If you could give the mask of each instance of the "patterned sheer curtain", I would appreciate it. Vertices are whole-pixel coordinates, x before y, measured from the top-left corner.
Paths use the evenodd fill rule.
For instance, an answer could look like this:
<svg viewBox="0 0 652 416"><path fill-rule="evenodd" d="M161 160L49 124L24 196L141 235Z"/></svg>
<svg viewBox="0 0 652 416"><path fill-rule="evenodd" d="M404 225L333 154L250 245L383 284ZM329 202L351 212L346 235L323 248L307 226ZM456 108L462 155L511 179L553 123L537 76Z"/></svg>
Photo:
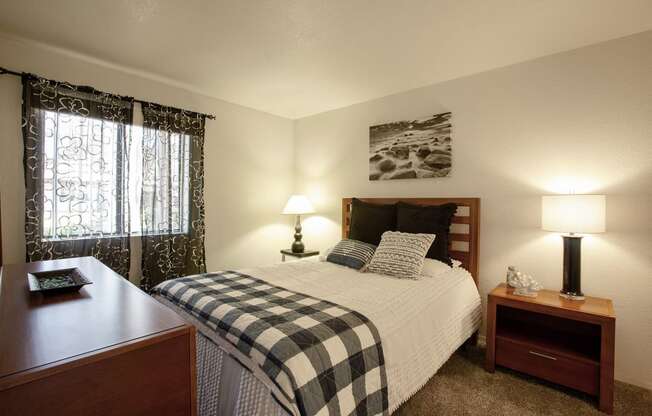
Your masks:
<svg viewBox="0 0 652 416"><path fill-rule="evenodd" d="M82 87L25 74L22 78L23 88L23 117L25 194L26 212L25 226L27 261L32 261L81 256L94 256L123 276L127 277L130 263L129 230L129 207L127 189L129 166L128 160L133 112L133 99L101 92L89 87Z"/></svg>
<svg viewBox="0 0 652 416"><path fill-rule="evenodd" d="M204 137L205 115L148 103L143 105L142 182L140 216L142 235L142 265L143 279L140 286L147 290L166 279L205 272L204 230Z"/></svg>

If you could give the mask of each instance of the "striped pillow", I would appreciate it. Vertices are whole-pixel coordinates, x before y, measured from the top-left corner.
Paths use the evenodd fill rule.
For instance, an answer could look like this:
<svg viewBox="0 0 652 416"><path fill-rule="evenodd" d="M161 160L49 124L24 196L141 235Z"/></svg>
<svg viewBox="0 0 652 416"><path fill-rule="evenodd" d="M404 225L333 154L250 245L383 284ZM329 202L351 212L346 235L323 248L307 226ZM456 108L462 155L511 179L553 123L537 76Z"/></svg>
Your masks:
<svg viewBox="0 0 652 416"><path fill-rule="evenodd" d="M326 261L359 270L367 264L373 256L376 246L371 244L355 240L347 239L343 239L334 247L327 257Z"/></svg>
<svg viewBox="0 0 652 416"><path fill-rule="evenodd" d="M367 268L367 271L406 279L418 279L422 271L425 257L430 247L436 238L435 234L419 234L388 231L383 233L381 241L374 254Z"/></svg>

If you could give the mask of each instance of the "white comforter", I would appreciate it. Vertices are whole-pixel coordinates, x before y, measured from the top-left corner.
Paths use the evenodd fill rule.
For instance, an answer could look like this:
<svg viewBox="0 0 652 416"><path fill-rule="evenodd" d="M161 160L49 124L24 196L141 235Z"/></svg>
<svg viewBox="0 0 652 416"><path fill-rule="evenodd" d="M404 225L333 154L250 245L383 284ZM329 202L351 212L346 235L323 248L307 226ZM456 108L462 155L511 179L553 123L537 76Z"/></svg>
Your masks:
<svg viewBox="0 0 652 416"><path fill-rule="evenodd" d="M333 302L360 312L372 321L378 329L382 343L386 366L390 413L395 410L425 384L469 336L479 328L481 317L481 306L480 297L470 274L462 268L454 268L436 277L424 277L420 280L402 280L371 273L361 273L348 268L330 263L305 260L270 266L246 269L239 271L289 289Z"/></svg>

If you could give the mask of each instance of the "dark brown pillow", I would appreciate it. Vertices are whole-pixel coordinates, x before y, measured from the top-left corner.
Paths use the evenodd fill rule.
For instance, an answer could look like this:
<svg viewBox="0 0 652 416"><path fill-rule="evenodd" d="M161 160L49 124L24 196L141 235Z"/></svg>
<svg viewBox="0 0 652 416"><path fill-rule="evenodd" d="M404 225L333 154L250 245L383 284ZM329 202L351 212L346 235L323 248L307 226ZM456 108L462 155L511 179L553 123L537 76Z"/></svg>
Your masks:
<svg viewBox="0 0 652 416"><path fill-rule="evenodd" d="M387 205L366 203L355 198L352 201L352 205L350 229L348 238L372 244L377 246L380 243L382 234L386 231L396 231L396 204L389 204Z"/></svg>
<svg viewBox="0 0 652 416"><path fill-rule="evenodd" d="M452 264L449 254L449 235L452 219L457 209L457 205L453 203L449 203L435 206L420 206L399 202L397 205L397 219L396 230L400 232L417 233L435 234L436 238L425 257L441 261L451 266Z"/></svg>

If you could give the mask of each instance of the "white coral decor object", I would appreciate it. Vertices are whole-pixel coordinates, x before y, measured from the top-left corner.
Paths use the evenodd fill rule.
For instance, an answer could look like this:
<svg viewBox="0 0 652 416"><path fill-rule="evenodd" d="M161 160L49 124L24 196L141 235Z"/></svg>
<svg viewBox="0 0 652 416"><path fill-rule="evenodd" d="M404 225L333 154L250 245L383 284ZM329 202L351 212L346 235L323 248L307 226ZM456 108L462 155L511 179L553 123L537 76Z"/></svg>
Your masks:
<svg viewBox="0 0 652 416"><path fill-rule="evenodd" d="M542 285L529 275L520 272L513 266L509 266L507 272L507 285L515 289L514 294L523 296L536 297L538 291L542 289Z"/></svg>

